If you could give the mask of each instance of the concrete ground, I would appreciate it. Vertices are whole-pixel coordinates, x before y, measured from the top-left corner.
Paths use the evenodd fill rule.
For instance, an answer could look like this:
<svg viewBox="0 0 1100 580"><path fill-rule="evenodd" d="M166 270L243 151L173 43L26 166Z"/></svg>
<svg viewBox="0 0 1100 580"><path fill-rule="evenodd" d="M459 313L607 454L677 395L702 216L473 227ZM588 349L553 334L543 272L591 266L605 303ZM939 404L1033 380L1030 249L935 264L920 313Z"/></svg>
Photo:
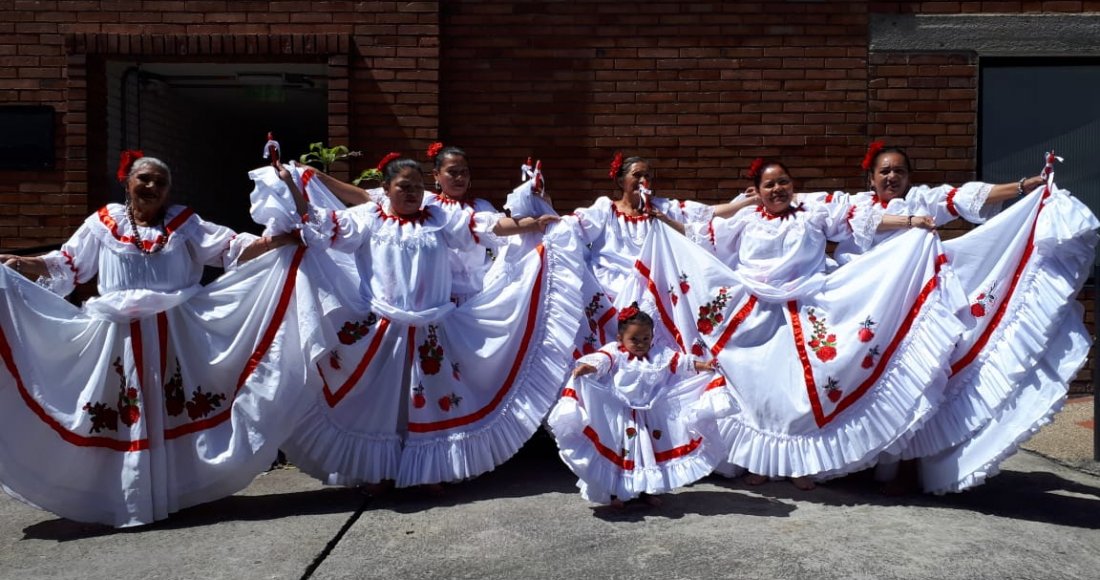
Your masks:
<svg viewBox="0 0 1100 580"><path fill-rule="evenodd" d="M1079 396L1070 398L1051 424L1046 427L1024 444L1024 448L1040 454L1072 467L1100 475L1100 463L1094 460L1094 433L1095 429L1094 408L1095 402L1093 396Z"/></svg>
<svg viewBox="0 0 1100 580"><path fill-rule="evenodd" d="M868 478L855 476L829 483L810 493L798 492L787 482L772 482L756 488L713 476L667 497L661 509L630 505L621 513L585 503L575 491L575 479L556 457L553 443L541 434L507 465L471 482L447 487L443 498L405 490L380 499L368 499L354 490L326 488L293 469L275 470L258 478L249 489L233 497L180 512L164 522L135 529L119 530L71 522L0 496L0 579L351 578L539 578L581 580L609 578L799 578L822 580L834 578L1093 579L1100 577L1100 477L1078 468L1096 469L1087 455L1078 462L1024 451L1007 461L1001 474L973 491L944 497L886 498ZM1059 419L1028 444L1046 454L1059 446L1045 442L1066 429L1091 443L1091 432L1080 421ZM1091 404L1067 404L1065 418L1086 409L1091 420Z"/></svg>

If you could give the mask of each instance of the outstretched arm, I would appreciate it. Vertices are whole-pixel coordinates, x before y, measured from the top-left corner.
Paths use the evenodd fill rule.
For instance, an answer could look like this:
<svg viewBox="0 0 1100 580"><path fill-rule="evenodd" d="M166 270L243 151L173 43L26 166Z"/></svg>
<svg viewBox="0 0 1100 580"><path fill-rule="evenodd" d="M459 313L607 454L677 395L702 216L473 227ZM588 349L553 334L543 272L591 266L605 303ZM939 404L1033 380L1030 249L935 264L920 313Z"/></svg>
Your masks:
<svg viewBox="0 0 1100 580"><path fill-rule="evenodd" d="M760 199L754 187L751 187L744 192L745 196L739 196L730 202L714 205L713 208L715 217L728 218L747 207L759 205Z"/></svg>
<svg viewBox="0 0 1100 580"><path fill-rule="evenodd" d="M1005 201L1019 196L1028 194L1045 183L1045 179L1040 176L1033 176L1019 181L994 185L990 190L985 203L988 205Z"/></svg>
<svg viewBox="0 0 1100 580"><path fill-rule="evenodd" d="M517 219L509 217L502 217L493 228L493 234L500 236L505 236L538 231L543 232L548 225L561 219L554 215L545 215L538 217L525 217Z"/></svg>
<svg viewBox="0 0 1100 580"><path fill-rule="evenodd" d="M316 169L315 175L340 201L349 206L361 205L366 203L371 200L369 196L365 190L349 183L344 182Z"/></svg>
<svg viewBox="0 0 1100 580"><path fill-rule="evenodd" d="M290 172L277 160L272 163L278 176L287 186L295 202L295 211L300 216L304 216L308 214L309 207L308 203L297 186Z"/></svg>
<svg viewBox="0 0 1100 580"><path fill-rule="evenodd" d="M876 231L887 231L903 229L918 228L930 230L935 228L934 219L930 216L914 216L884 215L878 226Z"/></svg>
<svg viewBox="0 0 1100 580"><path fill-rule="evenodd" d="M300 239L296 232L276 235L260 237L242 251L238 259L238 263L243 263L253 259L269 251L286 245L295 244L301 244Z"/></svg>
<svg viewBox="0 0 1100 580"><path fill-rule="evenodd" d="M0 254L0 262L21 274L28 279L35 280L40 277L48 275L48 269L44 260L39 257L30 257L5 254Z"/></svg>

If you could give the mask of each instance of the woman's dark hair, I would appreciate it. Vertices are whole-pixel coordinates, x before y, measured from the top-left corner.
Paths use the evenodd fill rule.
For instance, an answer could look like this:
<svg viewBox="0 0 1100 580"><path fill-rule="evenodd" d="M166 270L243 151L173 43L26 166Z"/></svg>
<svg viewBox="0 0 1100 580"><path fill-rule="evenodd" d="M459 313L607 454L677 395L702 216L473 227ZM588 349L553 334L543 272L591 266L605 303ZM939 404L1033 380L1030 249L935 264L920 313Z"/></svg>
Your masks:
<svg viewBox="0 0 1100 580"><path fill-rule="evenodd" d="M624 177L631 166L636 163L643 162L649 164L648 160L639 156L631 156L623 160L616 173L615 178L616 182Z"/></svg>
<svg viewBox="0 0 1100 580"><path fill-rule="evenodd" d="M387 163L382 170L384 183L390 183L404 168L414 168L423 176L423 169L418 161L410 158L398 158Z"/></svg>
<svg viewBox="0 0 1100 580"><path fill-rule="evenodd" d="M619 312L617 331L621 335L629 325L642 325L652 329L654 328L654 322L651 316L639 309L636 302Z"/></svg>
<svg viewBox="0 0 1100 580"><path fill-rule="evenodd" d="M780 161L773 159L765 159L755 168L755 172L750 172L750 176L753 181L755 187L759 190L762 179L762 175L768 167L776 166L780 167L784 172L790 175L789 169Z"/></svg>
<svg viewBox="0 0 1100 580"><path fill-rule="evenodd" d="M434 169L437 170L441 169L444 162L445 157L450 156L460 156L468 160L466 152L461 148L454 146L446 146L438 151L434 158Z"/></svg>
<svg viewBox="0 0 1100 580"><path fill-rule="evenodd" d="M911 172L912 170L910 159L903 148L892 146L884 146L873 155L869 161L868 167L866 171L867 176L870 177L874 173L878 158L882 155L888 153L895 153L900 155L903 159L907 171Z"/></svg>

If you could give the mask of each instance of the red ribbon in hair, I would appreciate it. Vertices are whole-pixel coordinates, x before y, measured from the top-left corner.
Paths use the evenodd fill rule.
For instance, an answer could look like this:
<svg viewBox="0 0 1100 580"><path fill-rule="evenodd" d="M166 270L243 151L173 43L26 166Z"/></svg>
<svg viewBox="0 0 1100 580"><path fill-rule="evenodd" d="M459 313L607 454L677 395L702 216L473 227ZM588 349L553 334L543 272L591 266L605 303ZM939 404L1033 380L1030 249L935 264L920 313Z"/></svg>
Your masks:
<svg viewBox="0 0 1100 580"><path fill-rule="evenodd" d="M619 171L622 165L623 161L623 156L621 152L616 152L610 165L610 170L609 175L613 180L617 179Z"/></svg>
<svg viewBox="0 0 1100 580"><path fill-rule="evenodd" d="M120 154L120 159L117 174L117 178L119 182L125 182L128 178L134 162L138 159L142 158L144 155L142 150L123 150Z"/></svg>
<svg viewBox="0 0 1100 580"><path fill-rule="evenodd" d="M622 322L626 321L635 316L639 313L639 309L636 301L629 306L618 312L618 321Z"/></svg>
<svg viewBox="0 0 1100 580"><path fill-rule="evenodd" d="M390 152L379 161L377 168L379 171L383 171L387 164L401 157L401 153L397 152Z"/></svg>
<svg viewBox="0 0 1100 580"><path fill-rule="evenodd" d="M765 159L759 157L754 159L750 165L747 172L747 176L751 179L756 179L763 167L765 163Z"/></svg>
<svg viewBox="0 0 1100 580"><path fill-rule="evenodd" d="M864 158L861 164L861 168L865 171L870 171L875 158L884 146L884 142L876 140L870 143Z"/></svg>
<svg viewBox="0 0 1100 580"><path fill-rule="evenodd" d="M437 155L444 147L443 143L439 142L434 142L426 149L427 156L429 160L434 160Z"/></svg>

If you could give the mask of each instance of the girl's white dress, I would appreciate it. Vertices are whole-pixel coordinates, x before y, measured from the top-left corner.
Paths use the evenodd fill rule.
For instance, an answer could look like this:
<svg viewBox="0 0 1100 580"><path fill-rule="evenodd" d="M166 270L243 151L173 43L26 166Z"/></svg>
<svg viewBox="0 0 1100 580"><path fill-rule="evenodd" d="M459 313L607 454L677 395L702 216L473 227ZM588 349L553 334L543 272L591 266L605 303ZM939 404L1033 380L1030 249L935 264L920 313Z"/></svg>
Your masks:
<svg viewBox="0 0 1100 580"><path fill-rule="evenodd" d="M638 358L613 342L576 361L597 368L595 373L570 379L547 421L556 439L562 459L579 478L578 486L584 499L606 505L614 497L625 501L643 494L660 494L688 485L709 474L726 457L714 420L719 409L730 409L720 398L727 397L723 377L712 372L696 373L693 357L668 348L651 350L647 357Z"/></svg>
<svg viewBox="0 0 1100 580"><path fill-rule="evenodd" d="M884 215L931 215L937 226L960 217L981 226L943 244L946 260L962 288L962 299L952 306L967 327L951 357L945 402L901 453L901 458L921 458L921 480L925 491L936 493L960 491L979 484L998 471L998 465L1060 410L1070 383L1087 358L1092 338L1083 324L1083 309L1074 297L1087 277L1093 261L1099 223L1088 208L1057 186L1041 187L1004 210L985 204L991 184L969 183L960 187L915 187L903 198L884 204L869 192L851 196L856 209L852 222L855 228L873 231ZM864 258L860 249L844 244L837 247L837 261L858 267ZM897 234L876 234L875 245Z"/></svg>
<svg viewBox="0 0 1100 580"><path fill-rule="evenodd" d="M391 480L402 486L463 480L491 470L511 457L535 431L550 408L570 368L573 339L579 319L580 251L568 238L537 247L516 264L513 277L500 277L458 306L452 301L452 251L473 252L497 215L426 205L414 220L395 217L386 206L374 202L344 210L306 168L295 167L293 173L310 200L312 210L302 230L308 244L303 273L325 287L318 299L327 335L324 356L311 377L316 386L303 423L285 447L290 459L304 471L330 484L351 485ZM277 229L296 227L289 193L269 167L254 171L253 218Z"/></svg>
<svg viewBox="0 0 1100 580"><path fill-rule="evenodd" d="M715 353L741 411L719 422L731 464L765 476L830 476L866 467L882 452L899 447L939 404L947 377L947 358L963 328L944 303L946 290L939 239L929 232L912 231L882 245L891 251L867 254L862 261L826 275L825 242L864 235L850 223L853 207L843 202L823 203L805 201L782 216L775 216L760 207L744 209L728 219L713 220L716 255L732 269L729 286L698 308L697 325L707 348ZM658 289L673 281L657 282Z"/></svg>
<svg viewBox="0 0 1100 580"><path fill-rule="evenodd" d="M70 519L121 526L149 523L185 507L221 498L248 486L254 476L270 466L279 446L299 422L303 384L314 353L302 346L317 338L312 316L300 312L299 295L313 293L297 271L304 248L284 247L236 267L237 256L255 237L207 222L183 205L168 208L164 228L131 228L124 205L110 204L89 217L61 249L44 256L51 275L37 284L0 267L0 358L0 405L7 413L0 427L0 483L19 498ZM78 308L60 297L97 275L99 295ZM225 266L231 270L205 288L199 284L204 265ZM133 245L135 237L150 251L163 242L161 250L146 256Z"/></svg>

